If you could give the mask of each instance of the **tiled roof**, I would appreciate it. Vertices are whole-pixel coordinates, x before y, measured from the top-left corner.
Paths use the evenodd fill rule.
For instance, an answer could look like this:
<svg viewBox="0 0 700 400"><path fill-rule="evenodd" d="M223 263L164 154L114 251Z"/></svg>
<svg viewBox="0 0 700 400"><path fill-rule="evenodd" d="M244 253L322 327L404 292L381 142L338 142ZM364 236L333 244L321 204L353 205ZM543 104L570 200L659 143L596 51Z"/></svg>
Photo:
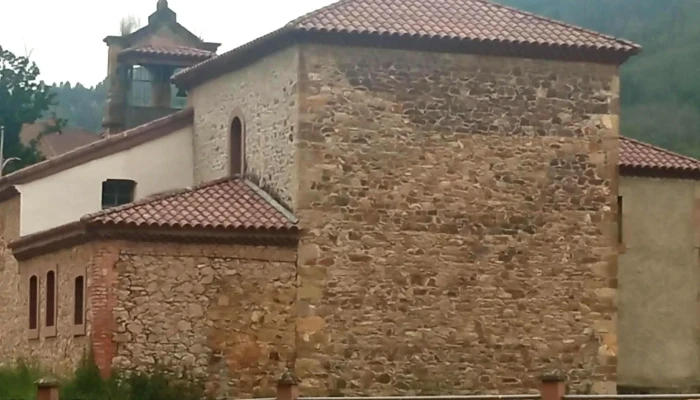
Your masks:
<svg viewBox="0 0 700 400"><path fill-rule="evenodd" d="M630 138L620 137L620 144L619 166L625 169L641 171L645 171L649 173L658 172L678 172L695 173L700 172L700 160L685 156L642 142Z"/></svg>
<svg viewBox="0 0 700 400"><path fill-rule="evenodd" d="M40 134L51 122L47 121L45 122L38 122L31 124L24 124L20 133L20 140L24 145L28 145L34 139L38 139L38 149L46 159L53 158L94 142L100 140L100 136L79 129L65 128L62 131L44 135L39 139Z"/></svg>
<svg viewBox="0 0 700 400"><path fill-rule="evenodd" d="M178 46L143 46L141 47L134 47L123 50L119 55L128 55L132 54L143 55L152 55L165 56L189 58L208 59L216 54L213 52L192 47Z"/></svg>
<svg viewBox="0 0 700 400"><path fill-rule="evenodd" d="M294 28L310 31L335 31L353 33L365 33L434 38L442 38L497 42L511 44L530 44L629 51L637 49L638 45L606 35L598 33L483 0L342 0L331 5L308 14L290 23Z"/></svg>
<svg viewBox="0 0 700 400"><path fill-rule="evenodd" d="M236 64L232 61L238 57L244 57L258 47L297 32L322 33L336 32L352 34L461 41L494 46L509 50L516 46L528 46L531 50L548 53L546 49L555 48L570 51L580 50L605 51L624 54L619 63L640 50L640 46L631 42L483 0L342 0L305 15L270 33L232 50L181 71L173 77L180 84L200 78L194 76L204 75L209 78Z"/></svg>
<svg viewBox="0 0 700 400"><path fill-rule="evenodd" d="M42 137L39 141L39 151L47 158L53 158L69 152L78 148L88 145L101 139L100 135L78 130L63 130L65 131L50 134Z"/></svg>
<svg viewBox="0 0 700 400"><path fill-rule="evenodd" d="M81 221L91 224L119 225L137 227L197 228L214 229L231 229L296 230L296 218L287 210L254 184L246 180L238 178L228 178L200 186L154 197L86 216Z"/></svg>

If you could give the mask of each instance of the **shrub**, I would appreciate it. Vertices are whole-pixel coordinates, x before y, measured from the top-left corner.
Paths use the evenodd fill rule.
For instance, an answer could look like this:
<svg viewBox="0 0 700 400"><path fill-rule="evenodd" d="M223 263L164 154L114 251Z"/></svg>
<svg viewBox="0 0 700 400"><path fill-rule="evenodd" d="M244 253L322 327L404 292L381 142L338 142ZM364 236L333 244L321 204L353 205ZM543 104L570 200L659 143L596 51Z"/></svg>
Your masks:
<svg viewBox="0 0 700 400"><path fill-rule="evenodd" d="M168 373L163 370L159 370L149 374L140 372L130 373L123 378L121 387L125 388L128 393L127 400L206 400L207 398L204 393L203 387L184 378L176 381L172 379Z"/></svg>
<svg viewBox="0 0 700 400"><path fill-rule="evenodd" d="M116 378L111 378L106 380L102 378L100 372L95 363L92 355L85 355L82 359L72 377L63 381L61 387L60 396L61 400L129 400Z"/></svg>
<svg viewBox="0 0 700 400"><path fill-rule="evenodd" d="M188 380L186 376L176 380L166 370L158 369L153 373L139 372L122 373L116 372L108 379L103 379L91 355L85 355L72 376L61 380L60 400L210 400L204 393L203 385L193 381ZM44 376L42 369L32 364L20 361L13 367L0 367L0 399L23 400L35 400L36 396L35 381Z"/></svg>
<svg viewBox="0 0 700 400"><path fill-rule="evenodd" d="M0 367L0 399L27 400L34 400L36 395L35 381L40 378L42 374L41 370L37 365L20 360L12 367Z"/></svg>

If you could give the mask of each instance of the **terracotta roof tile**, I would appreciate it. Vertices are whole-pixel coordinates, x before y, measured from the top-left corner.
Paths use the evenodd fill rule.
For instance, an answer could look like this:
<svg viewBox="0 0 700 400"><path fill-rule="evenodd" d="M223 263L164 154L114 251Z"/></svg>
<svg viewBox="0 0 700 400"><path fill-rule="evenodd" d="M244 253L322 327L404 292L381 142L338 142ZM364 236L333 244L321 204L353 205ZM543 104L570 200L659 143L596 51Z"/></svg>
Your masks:
<svg viewBox="0 0 700 400"><path fill-rule="evenodd" d="M396 37L405 37L435 39L448 39L506 46L510 47L519 45L549 47L568 49L605 50L632 55L640 50L640 46L631 42L483 0L342 0L307 14L268 34L232 50L183 70L174 76L176 82L183 83L201 74L206 75L220 73L217 68L227 65L233 65L232 60L236 57L242 57L254 48L273 41L294 32L338 32L352 34L369 34Z"/></svg>
<svg viewBox="0 0 700 400"><path fill-rule="evenodd" d="M136 47L128 48L120 52L120 56L133 54L140 55L151 55L168 56L190 58L206 59L216 55L214 52L191 47L181 46L142 46L140 47Z"/></svg>
<svg viewBox="0 0 700 400"><path fill-rule="evenodd" d="M39 149L46 158L53 158L69 152L78 148L88 145L102 139L98 134L94 134L80 130L65 130L63 131L43 136L39 141Z"/></svg>
<svg viewBox="0 0 700 400"><path fill-rule="evenodd" d="M296 230L296 218L257 186L250 182L239 178L228 178L224 180L215 181L196 188L191 188L157 196L83 217L82 221L91 224L107 224L150 227L187 228L235 229Z"/></svg>
<svg viewBox="0 0 700 400"><path fill-rule="evenodd" d="M91 133L77 128L64 128L61 132L57 132L41 135L48 127L56 123L52 120L48 120L27 124L23 124L20 134L20 141L26 146L30 144L32 140L37 140L38 144L38 148L44 157L49 158L53 158L101 139L100 135Z"/></svg>
<svg viewBox="0 0 700 400"><path fill-rule="evenodd" d="M315 31L335 31L353 33L369 33L387 35L402 35L435 38L453 38L467 40L500 42L511 44L527 44L631 51L640 48L636 44L609 36L483 0L343 0L313 12L291 22L290 25L300 30Z"/></svg>
<svg viewBox="0 0 700 400"><path fill-rule="evenodd" d="M661 171L670 172L700 172L700 161L693 158L682 155L642 142L630 138L620 137L620 144L619 167L638 170L645 170L648 172Z"/></svg>

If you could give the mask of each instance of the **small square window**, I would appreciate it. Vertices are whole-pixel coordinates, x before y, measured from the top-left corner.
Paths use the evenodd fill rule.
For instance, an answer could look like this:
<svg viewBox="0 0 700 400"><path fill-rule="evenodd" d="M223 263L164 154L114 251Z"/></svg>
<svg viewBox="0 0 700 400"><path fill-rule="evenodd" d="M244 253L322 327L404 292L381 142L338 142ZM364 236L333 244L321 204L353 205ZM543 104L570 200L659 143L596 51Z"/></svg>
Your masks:
<svg viewBox="0 0 700 400"><path fill-rule="evenodd" d="M132 202L134 197L135 182L131 180L122 180L110 179L102 182L102 209L105 209L118 206Z"/></svg>

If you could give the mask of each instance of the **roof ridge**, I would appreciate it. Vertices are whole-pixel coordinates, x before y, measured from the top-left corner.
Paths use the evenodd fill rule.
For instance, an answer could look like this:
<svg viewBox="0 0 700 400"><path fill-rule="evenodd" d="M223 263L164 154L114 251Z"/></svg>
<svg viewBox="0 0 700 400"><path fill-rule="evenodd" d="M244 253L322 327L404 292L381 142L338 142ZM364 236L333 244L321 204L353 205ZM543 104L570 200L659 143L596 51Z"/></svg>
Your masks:
<svg viewBox="0 0 700 400"><path fill-rule="evenodd" d="M600 37L619 42L619 43L634 47L638 50L642 47L639 44L607 34L582 27L533 13L509 6L488 0L470 0L492 5L501 8L520 14L532 17L539 20L556 24L563 27L594 35Z"/></svg>
<svg viewBox="0 0 700 400"><path fill-rule="evenodd" d="M693 157L681 154L655 145L625 136L620 136L620 140L625 140L659 151L660 151L673 156L682 158L688 161L692 161L692 162L700 164L700 160Z"/></svg>
<svg viewBox="0 0 700 400"><path fill-rule="evenodd" d="M232 181L238 179L242 179L238 175L216 179L200 184L199 185L159 192L136 201L119 206L87 214L80 218L80 221L84 221L89 222L94 219L140 206L171 198L177 196L188 193L192 193L199 190L227 181Z"/></svg>
<svg viewBox="0 0 700 400"><path fill-rule="evenodd" d="M177 86L188 88L199 84L228 71L240 68L243 64L232 62L240 57L246 63L271 51L276 51L298 41L294 34L301 34L301 40L308 40L304 34L321 35L350 35L357 38L387 37L441 41L447 42L455 39L464 43L478 43L497 50L494 54L562 60L610 62L620 65L629 57L638 53L641 47L630 41L485 0L444 0L445 5L436 0L411 0L409 5L419 7L422 12L412 12L409 18L394 18L392 12L400 9L401 0L339 0L292 20L283 27L212 58L184 69L172 77ZM494 52L468 48L452 48L441 50L448 52L490 54ZM455 17L455 11L466 11L468 18ZM552 53L546 48L558 48L566 51ZM372 46L372 42L361 42L356 44ZM264 49L263 53L257 53L254 49ZM517 24L521 19L530 23ZM419 50L424 47L415 42Z"/></svg>
<svg viewBox="0 0 700 400"><path fill-rule="evenodd" d="M122 51L126 51L132 49L146 49L148 48L157 49L161 48L170 49L174 48L179 49L190 49L199 50L205 52L211 52L210 50L202 49L198 47L194 46L189 46L181 44L173 44L155 45L146 43L148 44L144 44L128 47Z"/></svg>
<svg viewBox="0 0 700 400"><path fill-rule="evenodd" d="M289 210L272 197L272 196L263 189L254 183L247 179L243 179L242 181L257 194L262 197L265 201L278 211L284 215L287 219L293 223L298 223L298 218Z"/></svg>
<svg viewBox="0 0 700 400"><path fill-rule="evenodd" d="M352 2L358 0L339 0L325 6L309 12L303 15L292 20L285 25L286 27L297 28L296 24L298 24L303 20L310 17L320 13L335 9L341 5Z"/></svg>

